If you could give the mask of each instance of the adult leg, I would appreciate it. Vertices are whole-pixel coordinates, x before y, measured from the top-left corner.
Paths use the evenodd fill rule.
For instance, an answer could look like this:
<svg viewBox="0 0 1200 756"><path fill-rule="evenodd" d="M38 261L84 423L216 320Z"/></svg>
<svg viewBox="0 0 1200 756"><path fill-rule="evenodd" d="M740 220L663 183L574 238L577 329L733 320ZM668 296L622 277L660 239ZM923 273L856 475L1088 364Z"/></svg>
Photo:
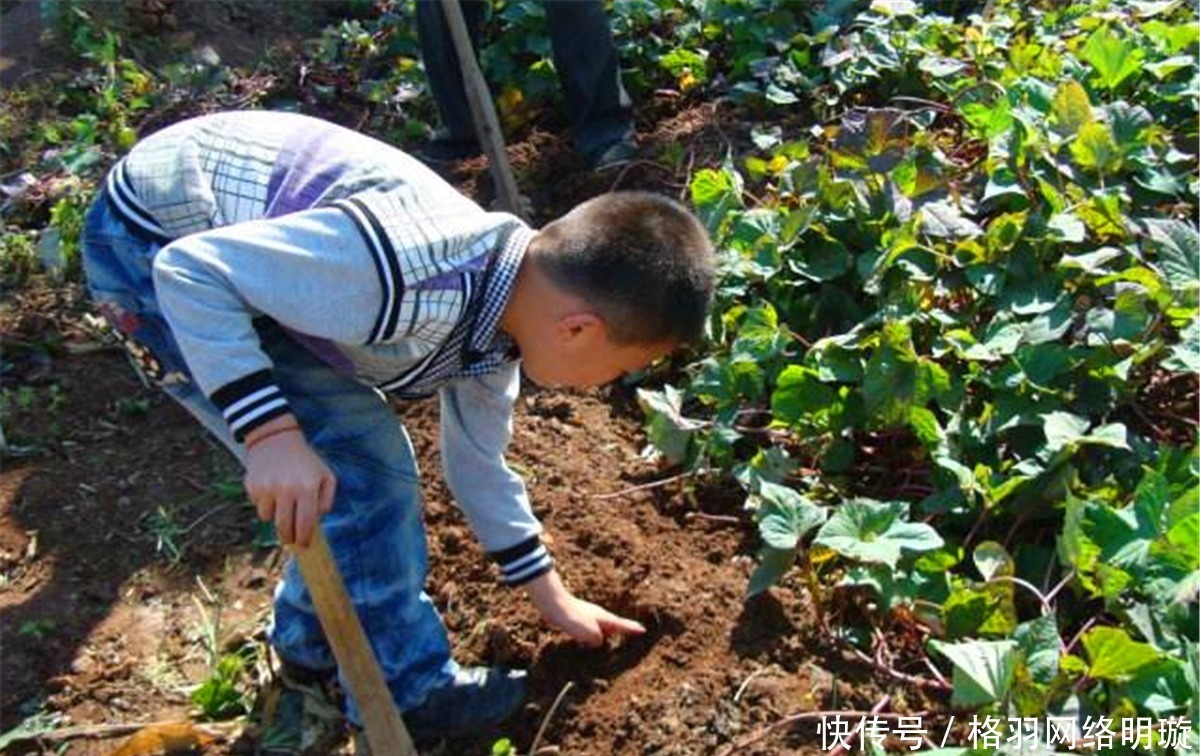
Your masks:
<svg viewBox="0 0 1200 756"><path fill-rule="evenodd" d="M417 25L423 60L430 89L440 114L445 134L438 139L450 143L477 144L471 111L466 96L459 60L440 0L419 0L417 4ZM483 0L462 0L460 4L477 56L485 7Z"/></svg>
<svg viewBox="0 0 1200 756"><path fill-rule="evenodd" d="M592 162L610 145L632 139L631 102L620 81L618 56L613 40L610 23L600 0L546 0L545 6L554 60L564 91L573 131L575 148Z"/></svg>

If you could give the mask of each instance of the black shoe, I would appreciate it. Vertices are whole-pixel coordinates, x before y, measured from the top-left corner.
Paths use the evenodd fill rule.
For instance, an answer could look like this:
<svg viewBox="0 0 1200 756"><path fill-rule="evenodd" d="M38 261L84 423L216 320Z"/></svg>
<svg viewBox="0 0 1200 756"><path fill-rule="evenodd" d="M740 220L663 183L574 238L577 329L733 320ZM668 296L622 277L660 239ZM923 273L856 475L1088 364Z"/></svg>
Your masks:
<svg viewBox="0 0 1200 756"><path fill-rule="evenodd" d="M603 172L626 165L632 161L637 155L637 147L630 138L622 138L588 154L588 163L592 170L598 172Z"/></svg>
<svg viewBox="0 0 1200 756"><path fill-rule="evenodd" d="M477 141L473 139L461 140L438 136L426 144L415 152L415 157L428 166L435 169L442 169L451 168L459 162L478 157L482 154L481 149Z"/></svg>
<svg viewBox="0 0 1200 756"><path fill-rule="evenodd" d="M445 738L459 738L479 735L508 718L520 708L525 698L526 672L486 667L462 667L449 683L430 692L425 701L415 708L403 713L402 718L412 740L416 743L429 743ZM364 733L358 729L355 734L355 753L359 756L369 756L371 752Z"/></svg>
<svg viewBox="0 0 1200 756"><path fill-rule="evenodd" d="M443 737L464 737L479 733L501 722L518 710L525 698L526 673L522 671L485 667L462 667L451 682L432 691L421 705L404 713L403 718L415 741Z"/></svg>

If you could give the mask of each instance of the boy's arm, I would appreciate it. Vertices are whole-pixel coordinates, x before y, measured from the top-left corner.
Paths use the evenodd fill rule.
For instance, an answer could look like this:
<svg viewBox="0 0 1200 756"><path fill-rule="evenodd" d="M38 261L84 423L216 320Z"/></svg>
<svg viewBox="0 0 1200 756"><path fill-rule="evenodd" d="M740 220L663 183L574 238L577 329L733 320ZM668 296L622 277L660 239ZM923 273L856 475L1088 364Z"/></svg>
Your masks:
<svg viewBox="0 0 1200 756"><path fill-rule="evenodd" d="M504 454L511 437L513 406L519 390L519 370L516 363L509 363L493 374L453 382L440 390L441 458L446 482L479 541L499 567L504 581L511 585L520 585L550 571L552 567L551 557L540 541L542 526L532 512L524 481L505 464Z"/></svg>
<svg viewBox="0 0 1200 756"><path fill-rule="evenodd" d="M184 237L165 247L154 260L153 273L159 303L199 388L219 407L235 439L245 445L246 490L261 519L274 521L281 542L307 546L320 515L331 510L336 482L326 463L311 449L275 379L271 360L262 350L252 318L263 314L294 330L349 343L364 342L382 302L382 289L368 251L350 219L337 209L304 211L278 219L250 222Z"/></svg>
<svg viewBox="0 0 1200 756"><path fill-rule="evenodd" d="M540 538L542 528L531 509L523 480L505 465L504 454L511 436L513 406L519 390L519 370L515 363L492 375L457 382L441 390L441 436L443 469L449 487L485 549L499 565L505 582L524 586L543 619L586 645L600 645L606 636L616 633L638 634L645 631L641 625L574 596L562 583Z"/></svg>
<svg viewBox="0 0 1200 756"><path fill-rule="evenodd" d="M286 401L275 381L269 357L263 351L253 324L254 316L265 315L291 330L347 344L365 344L383 303L383 289L370 253L351 219L341 210L329 208L301 212L275 219L247 222L181 238L161 250L153 262L154 285L159 304L198 387L220 408L236 440L241 441L257 426L290 412Z"/></svg>

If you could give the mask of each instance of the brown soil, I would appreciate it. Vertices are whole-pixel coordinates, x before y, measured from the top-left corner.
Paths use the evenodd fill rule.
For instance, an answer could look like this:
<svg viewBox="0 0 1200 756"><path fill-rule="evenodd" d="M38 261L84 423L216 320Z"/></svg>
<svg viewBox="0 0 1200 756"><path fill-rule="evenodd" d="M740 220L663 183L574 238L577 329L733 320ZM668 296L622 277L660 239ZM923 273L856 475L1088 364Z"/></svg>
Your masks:
<svg viewBox="0 0 1200 756"><path fill-rule="evenodd" d="M429 586L464 662L507 664L531 669L532 703L498 733L527 747L564 685L573 684L541 740L569 754L693 754L715 752L792 712L827 707L869 709L880 693L862 674L849 669L835 682L801 590L789 584L749 603L743 598L754 540L750 524L694 516L701 513L741 519L737 489L719 484L688 493L675 484L601 497L671 476L640 456L645 442L627 389L577 395L530 390L520 402L510 460L525 476L560 569L576 593L644 622L648 635L588 651L541 625L522 594L500 585L437 474L436 403L423 402L398 407L423 463L432 572ZM72 323L69 293L22 296L0 321L8 339L9 387L33 389L32 406L14 409L5 430L10 445L29 448L30 456L8 460L0 477L0 610L3 614L0 729L7 730L38 709L67 715L61 725L187 720L190 707L186 690L207 677L200 628L219 602L222 643L231 648L261 633L281 561L278 549L253 547L252 508L239 496L222 496L213 485L237 481L235 463L167 399L141 386L118 351L73 353L90 342ZM740 753L816 753L811 724ZM73 740L68 754L108 754L124 739ZM252 728L206 753L250 753L255 738ZM178 559L157 538L164 511L177 526ZM461 753L487 753L489 741L460 744ZM52 346L57 333L68 339L62 347Z"/></svg>

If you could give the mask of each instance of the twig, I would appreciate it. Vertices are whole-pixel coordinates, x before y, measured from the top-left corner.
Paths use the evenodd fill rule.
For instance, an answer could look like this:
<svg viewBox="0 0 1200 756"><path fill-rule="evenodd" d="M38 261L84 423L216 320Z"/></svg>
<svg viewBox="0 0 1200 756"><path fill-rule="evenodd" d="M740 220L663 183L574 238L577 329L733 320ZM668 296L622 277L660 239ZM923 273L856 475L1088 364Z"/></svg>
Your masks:
<svg viewBox="0 0 1200 756"><path fill-rule="evenodd" d="M739 525L746 524L746 519L728 515L716 515L700 512L691 511L685 514L685 519L699 519L709 521Z"/></svg>
<svg viewBox="0 0 1200 756"><path fill-rule="evenodd" d="M194 529L202 522L208 518L228 508L231 504L227 502L211 508L202 514L186 527L180 531L180 535L185 535L189 533Z"/></svg>
<svg viewBox="0 0 1200 756"><path fill-rule="evenodd" d="M533 756L538 753L538 747L551 719L554 715L568 692L573 686L573 681L568 681L563 687L544 718L536 734L533 742L529 750L530 755Z"/></svg>
<svg viewBox="0 0 1200 756"><path fill-rule="evenodd" d="M986 507L981 507L979 514L975 522L963 541L962 547L965 551L972 541L987 519L988 511Z"/></svg>
<svg viewBox="0 0 1200 756"><path fill-rule="evenodd" d="M631 487L610 493L593 495L591 498L595 500L604 500L618 498L634 493L661 487L665 486L677 481L701 474L708 473L707 469L689 471L656 481Z"/></svg>
<svg viewBox="0 0 1200 756"><path fill-rule="evenodd" d="M850 737L847 741L830 752L830 756L841 756L849 751L850 747L852 747L856 738L861 735L860 728L856 728L856 730L850 733ZM887 706L891 699L890 695L884 695L872 708L867 716L874 718L879 716L883 709Z"/></svg>
<svg viewBox="0 0 1200 756"><path fill-rule="evenodd" d="M673 178L676 174L674 169L668 166L663 165L654 161L642 159L643 160L631 160L623 166L611 185L609 191L615 191L629 171L636 166L641 165L653 167L668 172Z"/></svg>
<svg viewBox="0 0 1200 756"><path fill-rule="evenodd" d="M945 104L923 98L908 96L894 96L889 98L889 102L907 102L920 105L927 109L933 109L944 113L953 112L951 108Z"/></svg>
<svg viewBox="0 0 1200 756"><path fill-rule="evenodd" d="M1012 539L1027 518L1027 514L1023 511L1015 520L1001 544L1007 549Z"/></svg>
<svg viewBox="0 0 1200 756"><path fill-rule="evenodd" d="M753 680L770 669L770 667L760 667L760 668L751 673L741 684L733 697L733 702L738 703L741 697Z"/></svg>

